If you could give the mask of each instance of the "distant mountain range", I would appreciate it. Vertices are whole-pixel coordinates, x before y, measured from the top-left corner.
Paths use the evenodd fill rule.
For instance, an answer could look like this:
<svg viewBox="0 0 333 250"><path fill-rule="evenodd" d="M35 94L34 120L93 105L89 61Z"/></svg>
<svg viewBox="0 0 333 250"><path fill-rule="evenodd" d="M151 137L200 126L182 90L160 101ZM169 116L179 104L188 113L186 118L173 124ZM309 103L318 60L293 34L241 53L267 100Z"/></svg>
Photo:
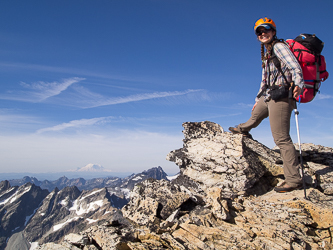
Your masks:
<svg viewBox="0 0 333 250"><path fill-rule="evenodd" d="M82 178L70 179L64 176L54 181L40 181L36 178L27 176L21 179L8 180L0 182L0 250L6 249L14 249L27 250L31 247L31 242L38 242L42 243L51 241L55 242L59 240L66 234L73 232L79 232L89 227L94 224L100 224L108 220L111 215L113 216L128 202L130 190L137 184L149 178L159 179L167 179L167 175L160 166L143 172L139 174L133 174L125 178L114 177L102 178L95 178L90 180L86 180Z"/></svg>
<svg viewBox="0 0 333 250"><path fill-rule="evenodd" d="M34 177L25 176L21 179L17 179L9 180L10 186L19 186L23 185L27 183L31 183L42 188L42 189L46 189L50 192L56 188L60 190L66 187L72 186L76 186L80 190L91 190L95 188L110 187L114 187L118 186L122 184L123 180L122 178L114 177L98 178L94 178L87 180L83 178L72 178L70 179L65 176L59 178L59 179L52 181L47 180L41 181Z"/></svg>
<svg viewBox="0 0 333 250"><path fill-rule="evenodd" d="M27 183L31 183L42 188L42 189L46 189L50 192L56 188L60 190L66 187L75 186L80 190L91 190L95 188L101 188L106 187L111 190L112 189L116 189L112 192L117 192L120 196L119 189L132 189L136 183L149 178L162 179L166 179L167 175L160 166L156 168L153 168L138 174L132 174L124 178L116 177L108 177L92 178L87 180L83 178L68 178L64 176L52 181L48 180L40 181L37 178L33 177L26 176L20 179L13 179L9 180L10 186L19 186L23 185ZM87 165L84 169L91 169L91 167ZM92 168L95 168L95 164Z"/></svg>

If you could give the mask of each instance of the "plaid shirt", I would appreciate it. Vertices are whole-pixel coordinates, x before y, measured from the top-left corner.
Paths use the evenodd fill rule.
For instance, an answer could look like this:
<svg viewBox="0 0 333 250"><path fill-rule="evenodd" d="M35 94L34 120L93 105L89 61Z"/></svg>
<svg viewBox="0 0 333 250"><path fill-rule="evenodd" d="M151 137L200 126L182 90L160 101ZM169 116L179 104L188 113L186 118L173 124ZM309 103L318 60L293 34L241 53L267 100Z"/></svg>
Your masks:
<svg viewBox="0 0 333 250"><path fill-rule="evenodd" d="M279 42L274 45L273 49L275 54L279 60L281 64L281 68L289 83L293 81L295 85L300 86L298 87L303 88L304 82L302 70L297 60L289 48L287 44ZM268 84L273 85L271 84L278 85L286 85L285 79L276 67L272 61L268 64L267 59L265 62L265 66L262 71L262 79L260 87L258 94L264 89L266 88ZM267 88L263 94L266 100L269 96ZM259 100L256 98L256 102ZM275 78L276 80L274 84ZM270 72L270 74L267 73Z"/></svg>

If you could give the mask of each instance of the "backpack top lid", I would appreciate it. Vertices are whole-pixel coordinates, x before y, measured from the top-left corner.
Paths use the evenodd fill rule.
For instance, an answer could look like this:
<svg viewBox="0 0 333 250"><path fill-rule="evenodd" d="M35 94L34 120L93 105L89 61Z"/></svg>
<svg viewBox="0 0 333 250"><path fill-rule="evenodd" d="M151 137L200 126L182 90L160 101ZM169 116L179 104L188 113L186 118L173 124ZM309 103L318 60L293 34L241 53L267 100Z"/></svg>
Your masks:
<svg viewBox="0 0 333 250"><path fill-rule="evenodd" d="M312 51L317 54L319 54L322 52L324 45L324 44L314 33L313 35L309 34L301 34L294 39L297 43L298 42L308 49Z"/></svg>

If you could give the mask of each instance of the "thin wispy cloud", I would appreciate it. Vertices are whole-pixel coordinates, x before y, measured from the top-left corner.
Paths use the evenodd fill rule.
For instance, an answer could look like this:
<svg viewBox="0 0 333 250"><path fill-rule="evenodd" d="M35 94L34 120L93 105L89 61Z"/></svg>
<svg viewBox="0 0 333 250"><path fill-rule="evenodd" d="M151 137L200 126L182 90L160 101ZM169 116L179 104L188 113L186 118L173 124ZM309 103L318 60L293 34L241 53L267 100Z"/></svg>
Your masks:
<svg viewBox="0 0 333 250"><path fill-rule="evenodd" d="M180 91L160 92L147 93L132 95L124 97L110 98L103 101L99 103L96 103L97 106L101 106L118 104L132 102L153 99L170 97L186 95L187 94L197 92L202 90L193 90L189 89L191 90Z"/></svg>
<svg viewBox="0 0 333 250"><path fill-rule="evenodd" d="M38 127L43 126L44 122L43 121L40 117L28 114L23 114L17 113L17 111L12 110L0 109L0 135L19 134L27 132L31 132L35 131L37 126Z"/></svg>
<svg viewBox="0 0 333 250"><path fill-rule="evenodd" d="M21 69L25 70L44 71L48 72L65 73L71 73L74 71L67 68L62 67L58 67L43 65L35 64L17 63L0 62L0 66L4 68L4 67L9 68Z"/></svg>
<svg viewBox="0 0 333 250"><path fill-rule="evenodd" d="M172 91L160 92L144 93L131 95L120 97L106 97L96 93L92 92L85 88L81 87L76 87L75 89L79 95L74 105L83 108L92 108L102 106L121 104L146 100L171 97L182 96L189 94L204 91L202 90L196 90L190 89L183 91Z"/></svg>
<svg viewBox="0 0 333 250"><path fill-rule="evenodd" d="M133 77L125 75L111 74L101 73L93 71L82 69L66 67L59 67L37 64L16 63L0 62L0 67L4 68L15 69L44 72L49 72L65 74L74 75L79 75L87 77L95 77L105 79L121 81L130 82L145 82L150 81L148 82L154 81L149 78L145 77L139 77L137 76Z"/></svg>
<svg viewBox="0 0 333 250"><path fill-rule="evenodd" d="M35 103L44 101L47 99L58 95L64 91L70 86L75 83L82 81L84 78L75 77L66 79L60 82L45 82L41 81L29 84L21 81L21 86L26 90L16 91L11 91L5 94L0 94L0 99L7 100L12 100L26 102L33 102Z"/></svg>
<svg viewBox="0 0 333 250"><path fill-rule="evenodd" d="M38 103L59 95L67 90L71 85L71 88L74 92L66 96L59 97L62 99L53 99L53 101L59 104L82 108L91 108L103 106L121 104L146 100L182 96L201 92L201 97L198 99L206 100L208 97L204 90L200 89L189 89L182 91L166 91L136 94L124 96L109 97L92 91L82 86L72 84L78 83L86 79L85 78L75 77L71 78L68 78L61 81L48 82L40 81L32 83L21 82L20 84L23 88L23 90L10 90L6 93L0 94L0 99L5 100L10 100L24 102Z"/></svg>
<svg viewBox="0 0 333 250"><path fill-rule="evenodd" d="M242 108L240 109L247 108L251 107L252 108L254 104L255 103L250 104L242 103L237 103L237 105L235 105L236 110L237 109Z"/></svg>
<svg viewBox="0 0 333 250"><path fill-rule="evenodd" d="M100 117L98 118L86 119L74 120L67 123L63 123L55 126L45 128L37 130L37 132L35 133L39 134L47 132L56 132L65 130L71 128L77 128L91 126L108 122L112 117Z"/></svg>

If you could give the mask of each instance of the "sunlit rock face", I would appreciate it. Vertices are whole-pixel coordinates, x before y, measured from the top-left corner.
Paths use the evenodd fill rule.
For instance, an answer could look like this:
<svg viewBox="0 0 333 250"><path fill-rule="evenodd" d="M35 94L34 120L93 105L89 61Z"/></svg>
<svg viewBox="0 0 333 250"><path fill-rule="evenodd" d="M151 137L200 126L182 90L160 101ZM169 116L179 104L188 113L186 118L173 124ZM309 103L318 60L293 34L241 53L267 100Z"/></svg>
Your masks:
<svg viewBox="0 0 333 250"><path fill-rule="evenodd" d="M281 169L281 167L276 165L275 163L279 157L277 153L257 142L239 135L223 132L223 128L214 123L208 122L196 123L183 123L184 133L183 147L168 154L167 159L176 163L180 168L181 173L187 176L192 180L200 184L203 189L217 187L224 191L222 196L228 198L234 197L245 192L253 187L268 170L276 168Z"/></svg>

